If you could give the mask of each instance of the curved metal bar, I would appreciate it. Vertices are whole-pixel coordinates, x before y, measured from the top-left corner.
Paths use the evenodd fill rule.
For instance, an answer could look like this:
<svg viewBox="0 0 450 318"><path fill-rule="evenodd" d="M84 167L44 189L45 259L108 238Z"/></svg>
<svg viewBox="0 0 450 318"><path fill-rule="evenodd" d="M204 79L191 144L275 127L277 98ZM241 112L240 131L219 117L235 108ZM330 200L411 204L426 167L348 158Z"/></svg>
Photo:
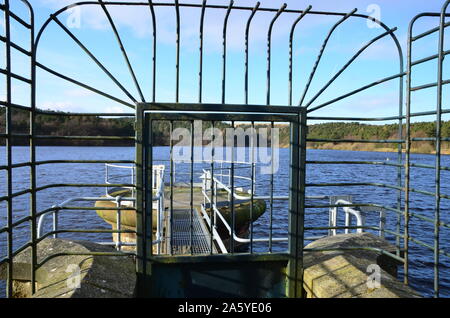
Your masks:
<svg viewBox="0 0 450 318"><path fill-rule="evenodd" d="M401 78L406 75L406 71L402 73L398 74L381 79L364 86L345 94L338 97L322 104L307 110L307 113L317 110L334 103L338 101L346 98L373 87L392 80L400 77Z"/></svg>
<svg viewBox="0 0 450 318"><path fill-rule="evenodd" d="M397 29L396 27L385 32L374 38L360 49L336 74L313 98L306 104L306 107L308 107L326 90L353 62L359 55L367 49L367 48L378 40L391 33L395 32Z"/></svg>
<svg viewBox="0 0 450 318"><path fill-rule="evenodd" d="M69 35L69 37L73 39L75 43L79 45L82 50L97 64L105 73L123 92L135 103L137 103L137 101L123 86L106 68L81 42L64 24L62 24L56 16L52 15L52 19Z"/></svg>
<svg viewBox="0 0 450 318"><path fill-rule="evenodd" d="M131 75L134 83L139 94L141 98L142 102L146 102L140 86L137 79L129 58L117 29L111 15L110 14L103 0L98 0L110 24L119 46L128 68Z"/></svg>
<svg viewBox="0 0 450 318"><path fill-rule="evenodd" d="M280 9L278 11L275 16L272 20L269 26L267 39L268 37L267 56L267 99L266 101L267 105L270 105L270 98L271 78L271 38L273 27L273 26L275 22L283 12L286 9L287 5L285 2Z"/></svg>
<svg viewBox="0 0 450 318"><path fill-rule="evenodd" d="M156 17L152 0L147 0L149 1L149 5L152 17L153 33L153 69L152 94L152 98L153 102L156 102L156 67L157 67L156 63L157 49L157 37L156 28L157 30L156 21Z"/></svg>
<svg viewBox="0 0 450 318"><path fill-rule="evenodd" d="M224 22L223 33L223 53L222 57L223 61L222 80L222 104L225 104L226 96L226 56L227 44L226 46L227 38L227 29L228 21L234 1L230 0L230 1L226 14Z"/></svg>
<svg viewBox="0 0 450 318"><path fill-rule="evenodd" d="M253 19L257 11L260 6L260 2L258 1L252 11L249 17L246 25L245 38L245 104L248 104L248 92L249 72L249 36L250 26Z"/></svg>
<svg viewBox="0 0 450 318"><path fill-rule="evenodd" d="M440 236L440 223L441 195L440 197L441 189L441 155L442 115L443 83L444 49L444 39L445 27L444 29L446 12L450 3L450 0L447 0L442 7L440 18L439 33L438 56L437 93L436 120L436 158L435 181L435 202L434 245L434 285L435 297L439 297L440 293L439 279L440 275L440 252L439 254L440 244L439 240Z"/></svg>
<svg viewBox="0 0 450 318"><path fill-rule="evenodd" d="M113 96L103 92L85 84L70 78L47 67L40 63L36 62L36 66L54 75L72 83L89 90L104 97L106 97L119 103L134 109L136 107L135 106L129 103L119 99Z"/></svg>
<svg viewBox="0 0 450 318"><path fill-rule="evenodd" d="M289 106L293 106L293 41L295 30L295 29L298 24L308 12L313 8L310 4L305 10L294 22L291 28L289 40Z"/></svg>
<svg viewBox="0 0 450 318"><path fill-rule="evenodd" d="M179 101L179 92L180 72L180 17L179 4L179 0L175 0L176 20L177 25L176 26L176 103L180 102Z"/></svg>
<svg viewBox="0 0 450 318"><path fill-rule="evenodd" d="M35 43L36 51L42 35L54 17L55 17L75 6L92 5L99 5L98 1L81 1L64 7L57 11L49 18L43 24L37 35ZM183 3L179 4L169 3L155 3L150 7L157 6L162 6L170 7L174 6L181 7L195 7L201 8L203 4L193 4ZM336 12L316 11L311 10L308 14L318 15L339 16L344 18L349 14ZM365 14L354 14L351 15L358 18L369 19L386 30L390 30L384 23ZM127 2L107 2L103 2L107 5L130 6L140 6L145 4L138 2L133 3ZM403 55L401 46L395 34L390 34L397 47L399 54L400 62L403 63ZM228 9L228 6L220 5L206 5L205 8L224 9ZM255 11L255 7L234 6L233 9ZM258 8L259 11L270 12L277 12L277 9L265 8ZM286 9L285 13L295 13L300 14L305 11L298 10Z"/></svg>
<svg viewBox="0 0 450 318"><path fill-rule="evenodd" d="M299 103L299 106L302 106L303 103L310 86L313 79L318 66L320 62L327 44L333 33L337 28L337 27L345 21L357 11L356 7L355 9L348 13L337 22L336 22L330 30L322 45L321 49L311 72L306 86L305 87L304 91Z"/></svg>
<svg viewBox="0 0 450 318"><path fill-rule="evenodd" d="M200 35L200 45L199 49L200 53L199 72L199 103L202 103L202 99L203 91L202 93L203 85L203 55L204 25L205 12L207 0L203 0L202 5L201 17L200 26L199 37Z"/></svg>

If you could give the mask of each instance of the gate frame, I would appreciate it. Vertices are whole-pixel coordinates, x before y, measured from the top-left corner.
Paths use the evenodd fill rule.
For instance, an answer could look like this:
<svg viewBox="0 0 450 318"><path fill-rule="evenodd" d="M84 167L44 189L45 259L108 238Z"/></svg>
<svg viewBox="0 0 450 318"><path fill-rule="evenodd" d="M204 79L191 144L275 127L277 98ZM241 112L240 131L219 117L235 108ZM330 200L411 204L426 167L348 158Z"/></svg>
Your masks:
<svg viewBox="0 0 450 318"><path fill-rule="evenodd" d="M233 260L237 262L243 260L250 261L267 260L268 255L271 259L286 259L288 263L286 275L287 279L286 297L303 297L303 258L304 236L305 191L307 118L306 113L306 108L291 106L242 105L220 104L150 103L138 103L136 107L136 179L137 253L136 258L137 278L137 297L144 297L151 294L152 279L152 263L173 263L181 259L183 263L188 259L192 261L201 262L216 261L220 259ZM152 203L152 191L145 184L152 184L152 172L147 167L153 167L153 149L151 133L151 120L176 121L204 120L215 122L220 121L244 121L289 122L291 134L290 143L290 187L289 214L289 244L288 253L253 253L240 255L232 253L227 255L193 256L154 256L152 248Z"/></svg>

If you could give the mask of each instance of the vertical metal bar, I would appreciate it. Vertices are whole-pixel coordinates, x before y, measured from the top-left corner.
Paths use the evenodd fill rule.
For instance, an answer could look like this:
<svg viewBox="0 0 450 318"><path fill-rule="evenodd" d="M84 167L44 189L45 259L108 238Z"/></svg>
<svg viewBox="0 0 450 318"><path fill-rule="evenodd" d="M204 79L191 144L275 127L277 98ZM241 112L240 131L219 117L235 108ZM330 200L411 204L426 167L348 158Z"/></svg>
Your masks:
<svg viewBox="0 0 450 318"><path fill-rule="evenodd" d="M440 212L441 204L440 200L441 184L441 139L442 109L443 87L443 76L444 48L445 16L447 8L450 2L448 0L443 7L441 13L439 31L438 58L437 91L436 123L436 160L435 181L436 185L435 194L435 202L434 245L434 296L439 298L440 292L439 279L440 275L439 271L440 267L439 259L440 255Z"/></svg>
<svg viewBox="0 0 450 318"><path fill-rule="evenodd" d="M191 143L190 147L191 149L190 176L190 252L192 256L194 253L194 241L193 237L194 227L193 222L194 224L194 192L193 188L194 178L194 121L191 121Z"/></svg>
<svg viewBox="0 0 450 318"><path fill-rule="evenodd" d="M10 45L11 37L10 14L10 5L9 0L5 0L5 11L4 15L5 21L5 33L6 41L5 45L6 51L6 100L7 104L6 111L6 135L7 133L6 143L7 180L6 182L7 190L7 230L7 237L8 245L7 249L8 261L7 286L7 297L12 297L13 289L13 231L12 225L13 221L12 196L12 139L11 135L12 131L12 116L11 112L12 94L12 87L11 72L12 68L11 63L11 43Z"/></svg>
<svg viewBox="0 0 450 318"><path fill-rule="evenodd" d="M157 32L156 17L152 0L149 0L149 5L151 13L152 18L153 32L153 75L152 86L153 94L152 92L153 99L153 103L157 102L156 101L156 70L157 66L156 62L157 54Z"/></svg>
<svg viewBox="0 0 450 318"><path fill-rule="evenodd" d="M210 207L211 233L210 247L211 247L210 253L213 254L214 229L216 225L215 221L214 200L214 187L215 183L214 178L214 168L215 146L215 142L214 137L215 139L214 129L215 123L213 120L211 123L211 178L211 190Z"/></svg>
<svg viewBox="0 0 450 318"><path fill-rule="evenodd" d="M205 16L206 4L207 0L203 0L202 5L200 28L199 35L200 33L200 44L199 49L200 53L199 70L199 103L202 103L203 91L203 53L204 33L204 22Z"/></svg>
<svg viewBox="0 0 450 318"><path fill-rule="evenodd" d="M303 297L303 254L304 232L304 216L306 169L305 162L306 164L306 115L303 110L297 122L291 122L291 139L290 190L289 213L289 251L290 259L288 265L288 297Z"/></svg>
<svg viewBox="0 0 450 318"><path fill-rule="evenodd" d="M250 216L250 252L252 255L253 251L253 241L254 227L253 216L255 189L255 168L254 170L255 164L255 140L256 134L255 127L255 123L253 120L251 123L252 127L251 142L251 148L250 146L251 152L251 195Z"/></svg>
<svg viewBox="0 0 450 318"><path fill-rule="evenodd" d="M249 99L249 46L249 36L250 26L253 19L260 5L260 2L258 1L252 11L247 22L245 36L245 104L248 105Z"/></svg>
<svg viewBox="0 0 450 318"><path fill-rule="evenodd" d="M273 217L274 189L274 122L271 122L271 166L270 187L270 205L269 236L269 252L272 253L272 249L273 229Z"/></svg>
<svg viewBox="0 0 450 318"><path fill-rule="evenodd" d="M230 196L231 214L231 225L230 246L230 251L233 255L234 253L234 243L235 223L235 216L234 195L235 193L234 188L235 162L234 164L235 152L235 140L234 136L235 130L235 123L233 120L232 122L233 135L231 159L230 178L231 198Z"/></svg>
<svg viewBox="0 0 450 318"><path fill-rule="evenodd" d="M144 205L144 178L143 155L144 148L143 141L143 112L142 107L139 103L136 108L136 154L135 158L136 162L136 221L137 243L137 257L136 261L137 281L137 296L140 297L146 294L147 270L146 247L146 242Z"/></svg>
<svg viewBox="0 0 450 318"><path fill-rule="evenodd" d="M35 18L33 9L29 3L27 3L30 13L30 23L31 27L30 34L30 50L31 54L30 58L31 68L31 100L30 125L29 129L30 137L30 176L31 200L30 204L31 230L31 292L33 295L36 291L36 278L37 256L37 247L36 243L37 239L37 220L36 216L37 210L36 179L36 143L35 138L36 130L35 132L36 110L36 52L34 44L35 32L34 28L35 26Z"/></svg>
<svg viewBox="0 0 450 318"><path fill-rule="evenodd" d="M176 70L176 103L179 103L179 98L180 68L180 17L179 4L179 0L175 0L176 18Z"/></svg>
<svg viewBox="0 0 450 318"><path fill-rule="evenodd" d="M399 140L403 140L403 91L404 87L403 80L403 76L399 80L399 112L398 131L398 135ZM399 142L397 149L397 159L399 166L397 169L397 181L399 189L402 189L402 168L403 156L402 149L403 145ZM397 209L399 212L402 208L402 190L397 190ZM400 256L401 242L400 235L396 235L396 252L397 256ZM396 225L396 232L399 233L401 232L401 214L397 214ZM403 59L401 59L400 66L402 73L404 68L403 63Z"/></svg>
<svg viewBox="0 0 450 318"><path fill-rule="evenodd" d="M117 234L117 239L116 248L120 251L122 248L121 226L121 196L117 196L116 199L117 212L116 227L118 231Z"/></svg>
<svg viewBox="0 0 450 318"><path fill-rule="evenodd" d="M410 24L408 30L407 53L407 63L406 96L406 137L405 135L406 142L405 165L405 187L404 210L404 284L409 285L409 227L410 183L410 170L411 134L411 104L412 70L412 32L414 20Z"/></svg>
<svg viewBox="0 0 450 318"><path fill-rule="evenodd" d="M271 82L271 38L273 27L273 26L275 22L285 9L288 6L285 2L280 9L278 11L275 16L272 20L269 26L268 34L267 39L267 91L267 105L270 105Z"/></svg>
<svg viewBox="0 0 450 318"><path fill-rule="evenodd" d="M174 255L173 244L174 241L173 236L173 224L174 226L173 219L173 198L174 190L173 192L174 182L174 168L173 155L174 147L172 138L170 138L170 191L170 212L169 210L170 216L170 240L171 242L170 255ZM173 121L170 121L170 136L172 136L173 130Z"/></svg>
<svg viewBox="0 0 450 318"><path fill-rule="evenodd" d="M153 196L153 185L154 181L153 164L153 121L149 116L145 116L144 135L144 149L145 153L144 158L144 165L145 177L144 181L145 197L145 231L146 235L145 239L147 243L146 244L146 253L149 257L153 256ZM159 214L156 219L159 220Z"/></svg>
<svg viewBox="0 0 450 318"><path fill-rule="evenodd" d="M234 2L235 1L231 0L227 10L224 22L223 33L223 54L222 56L223 60L222 81L222 104L225 104L226 96L226 59L227 53L226 55L227 49L227 28L229 16Z"/></svg>
<svg viewBox="0 0 450 318"><path fill-rule="evenodd" d="M298 24L302 19L312 8L311 4L301 14L294 22L291 28L289 40L289 105L292 106L293 104L293 41L295 30L295 29Z"/></svg>

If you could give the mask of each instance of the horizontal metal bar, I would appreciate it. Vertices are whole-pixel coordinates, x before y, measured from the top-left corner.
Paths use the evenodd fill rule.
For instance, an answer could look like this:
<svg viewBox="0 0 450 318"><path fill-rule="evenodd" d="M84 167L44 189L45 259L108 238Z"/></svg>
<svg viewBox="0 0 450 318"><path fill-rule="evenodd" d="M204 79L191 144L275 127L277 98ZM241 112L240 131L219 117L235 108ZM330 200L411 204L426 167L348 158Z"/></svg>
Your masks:
<svg viewBox="0 0 450 318"><path fill-rule="evenodd" d="M135 136L62 136L42 135L37 135L33 137L35 138L33 139L48 139L67 140L135 140Z"/></svg>
<svg viewBox="0 0 450 318"><path fill-rule="evenodd" d="M373 226L328 226L324 227L305 227L304 230L333 230L331 229L340 230L344 229L353 230L359 229L374 230L379 231L380 229L379 227Z"/></svg>
<svg viewBox="0 0 450 318"><path fill-rule="evenodd" d="M37 161L36 160L35 165L60 164L136 164L136 162L132 160L48 160L44 161Z"/></svg>
<svg viewBox="0 0 450 318"><path fill-rule="evenodd" d="M438 139L442 141L450 141L450 137L443 137L439 138L431 137L417 137L415 138L411 138L411 141L437 141Z"/></svg>
<svg viewBox="0 0 450 318"><path fill-rule="evenodd" d="M338 142L347 143L393 143L398 144L407 142L404 140L368 140L348 139L307 139L307 142L325 142L340 143Z"/></svg>
<svg viewBox="0 0 450 318"><path fill-rule="evenodd" d="M115 211L119 209L118 207L85 207L69 206L65 206L63 207L55 207L54 210L63 211L63 210L68 211ZM138 209L131 207L120 207L121 212L122 211L135 211ZM125 198L123 198L122 201L130 201Z"/></svg>
<svg viewBox="0 0 450 318"><path fill-rule="evenodd" d="M411 66L415 66L426 62L431 60L436 59L439 57L439 54L434 54L436 55L429 56L415 61L411 62ZM443 52L443 56L450 54L450 50L448 50Z"/></svg>
<svg viewBox="0 0 450 318"><path fill-rule="evenodd" d="M31 242L29 242L16 249L11 255L12 259L13 258L26 249L31 246L32 246ZM4 259L0 261L0 265L4 263L9 261L9 259L8 258L4 258Z"/></svg>
<svg viewBox="0 0 450 318"><path fill-rule="evenodd" d="M201 112L179 113L172 112L168 113L148 113L152 120L167 120L192 121L196 120L213 121L247 121L270 122L294 122L298 121L298 115L294 114L278 114L270 113L272 114L256 113L207 113Z"/></svg>
<svg viewBox="0 0 450 318"><path fill-rule="evenodd" d="M413 42L419 39L436 32L440 30L440 27L436 27L436 28L431 29L420 34L411 38L412 43ZM441 17L440 16L442 15L439 13L430 13L429 16ZM448 22L444 24L444 28L450 26L450 22ZM447 17L450 17L448 16L450 15L446 14Z"/></svg>
<svg viewBox="0 0 450 318"><path fill-rule="evenodd" d="M411 91L416 91L429 88L435 87L439 84L436 82L434 83L426 84L414 87L411 88ZM450 80L446 80L442 81L443 86L444 85L450 84Z"/></svg>
<svg viewBox="0 0 450 318"><path fill-rule="evenodd" d="M27 167L31 166L31 164L30 162L27 162L23 163L13 164L9 166L8 165L0 166L0 170L7 170L11 168L11 169L18 168Z"/></svg>
<svg viewBox="0 0 450 318"><path fill-rule="evenodd" d="M193 264L200 263L204 264L207 263L212 264L225 263L248 262L256 262L285 261L289 260L289 255L285 253L273 253L269 254L265 253L240 253L238 254L221 254L194 256L178 256L176 257L160 255L162 256L154 255L150 257L151 261L155 263L166 264Z"/></svg>
<svg viewBox="0 0 450 318"><path fill-rule="evenodd" d="M14 193L9 196L6 196L0 197L0 202L9 200L10 199L21 196L27 194L31 193L31 190L29 189L28 189Z"/></svg>
<svg viewBox="0 0 450 318"><path fill-rule="evenodd" d="M202 104L196 103L141 103L140 105L143 111L156 111L160 112L164 111L171 112L217 112L232 113L236 112L255 113L264 113L268 114L272 113L285 114L300 114L304 111L300 107L286 106L249 105L237 104L216 104L206 103Z"/></svg>
<svg viewBox="0 0 450 318"><path fill-rule="evenodd" d="M38 114L53 116L60 116L81 117L91 116L95 117L134 117L136 113L71 113L73 112L67 113L62 113L37 109L36 109L35 113Z"/></svg>
<svg viewBox="0 0 450 318"><path fill-rule="evenodd" d="M307 164L324 164L345 165L349 164L364 165L384 165L396 167L404 167L404 165L403 164L387 162L383 161L319 161L315 160L317 161L306 161Z"/></svg>
<svg viewBox="0 0 450 318"><path fill-rule="evenodd" d="M343 247L341 248L304 248L305 253L306 252L315 252L336 251L374 251L386 255L403 263L406 261L402 258L385 250L380 248L368 247Z"/></svg>
<svg viewBox="0 0 450 318"><path fill-rule="evenodd" d="M435 251L435 250L434 246L432 246L420 240L414 238L410 236L409 235L408 239L413 242L417 244L427 248L433 251ZM438 252L443 255L450 258L450 253L448 253L445 251L441 249Z"/></svg>
<svg viewBox="0 0 450 318"><path fill-rule="evenodd" d="M312 209L312 208L316 209L342 207L372 207L382 209L386 209L384 210L395 212L395 213L400 215L404 215L404 211L386 206L377 204L363 203L361 204L336 204L316 205L306 205L305 208Z"/></svg>
<svg viewBox="0 0 450 318"><path fill-rule="evenodd" d="M0 101L0 105L7 107L15 108L31 112L33 108L25 106L17 104L11 103L9 103L5 101Z"/></svg>
<svg viewBox="0 0 450 318"><path fill-rule="evenodd" d="M65 187L130 187L134 188L137 187L133 184L50 184L44 186L38 187L34 190L37 192L48 189L52 188Z"/></svg>
<svg viewBox="0 0 450 318"><path fill-rule="evenodd" d="M388 121L393 120L406 119L405 115L401 116L379 117L374 118L358 117L337 117L315 116L307 116L308 120L315 120L342 121ZM416 117L432 115L436 115L437 111L428 111L424 112L411 113L409 117ZM445 114L450 113L450 109L443 109L440 113Z"/></svg>
<svg viewBox="0 0 450 318"><path fill-rule="evenodd" d="M56 234L71 233L84 233L103 234L116 234L120 233L121 234L137 234L137 232L136 231L128 230L119 230L121 231L115 230L87 230L89 229L84 230L80 229L81 230L75 229L69 229L65 230L61 230L51 231L44 234L43 234L38 238L36 243L38 243L42 241L46 238L50 236L52 236Z"/></svg>
<svg viewBox="0 0 450 318"><path fill-rule="evenodd" d="M409 215L417 218L429 223L436 224L436 220L422 215L417 213L412 213L412 211ZM446 222L439 221L438 224L441 227L450 228L450 224L444 223ZM410 209L414 209L414 207L410 207Z"/></svg>
<svg viewBox="0 0 450 318"><path fill-rule="evenodd" d="M422 168L429 169L436 169L436 167L432 165L419 164L415 164L413 163L409 165L412 167ZM448 171L450 171L450 167L449 167L442 166L438 168L441 170Z"/></svg>
<svg viewBox="0 0 450 318"><path fill-rule="evenodd" d="M394 163L388 162L366 161L308 161L305 163L310 164L332 164L341 165L339 164L348 165L354 164L361 165L383 165L404 168L404 164ZM410 166L413 167L431 169L436 169L436 167L432 165L417 164L411 163ZM439 170L450 171L450 167L441 166Z"/></svg>
<svg viewBox="0 0 450 318"><path fill-rule="evenodd" d="M7 70L0 68L0 74L3 74L7 76L11 76L13 78L17 80L19 80L28 84L32 84L32 82L31 80L14 73L10 72L7 71Z"/></svg>
<svg viewBox="0 0 450 318"><path fill-rule="evenodd" d="M26 22L21 18L14 13L15 12L9 11L8 12L9 16L11 17L19 23L25 27L29 29L33 28L32 27L31 24L30 24ZM4 4L0 4L0 10L5 11L6 9L5 5Z"/></svg>
<svg viewBox="0 0 450 318"><path fill-rule="evenodd" d="M372 186L385 188L389 188L397 190L401 190L404 191L404 188L397 186L389 185L381 183L371 183L367 182L369 183L307 183L306 186L309 187L334 187L361 186Z"/></svg>
<svg viewBox="0 0 450 318"><path fill-rule="evenodd" d="M49 256L44 259L40 262L35 265L37 265L36 269L38 269L42 266L47 262L54 258L64 256L94 256L115 257L129 257L129 255L135 255L135 253L133 252L129 252L123 251L119 253L118 252L114 253L115 252L85 252L87 253L79 252L71 252L57 253Z"/></svg>
<svg viewBox="0 0 450 318"><path fill-rule="evenodd" d="M28 51L20 46L10 41L9 40L9 45L20 52L28 56L31 56L32 53ZM0 41L7 43L7 41L6 37L0 35Z"/></svg>

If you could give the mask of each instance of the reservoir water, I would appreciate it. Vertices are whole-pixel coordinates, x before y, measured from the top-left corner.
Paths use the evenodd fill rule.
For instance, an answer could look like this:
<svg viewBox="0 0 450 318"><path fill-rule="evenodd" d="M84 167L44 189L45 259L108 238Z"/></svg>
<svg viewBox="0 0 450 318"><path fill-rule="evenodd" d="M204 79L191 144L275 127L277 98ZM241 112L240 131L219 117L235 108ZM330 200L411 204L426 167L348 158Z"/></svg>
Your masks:
<svg viewBox="0 0 450 318"><path fill-rule="evenodd" d="M367 182L397 185L398 168L384 165L317 165L309 164L307 170L307 183L362 183ZM37 166L37 186L66 183L105 183L105 164L54 164ZM134 160L134 147L37 147L37 160ZM307 187L307 196L328 195L351 195L354 202L379 204L393 208L397 207L398 194L396 190L383 187L365 186L361 187ZM411 242L410 263L411 285L424 296L432 296L433 279L433 251ZM336 161L358 161L397 162L397 154L380 152L360 152L329 150L308 150L307 160ZM37 210L41 211L70 198L86 196L92 197L105 195L105 188L68 188L49 189L39 192L37 196ZM96 215L95 211L65 211L60 218L60 228L65 229L109 229L108 225ZM273 178L274 195L287 195L289 183L289 149L279 149L279 167ZM435 170L429 169L413 168L411 172L411 187L420 190L435 192ZM286 237L288 216L286 201L274 201L272 237ZM411 192L411 212L430 218L434 217L434 197ZM433 246L434 234L434 225L412 216L410 223L411 236ZM440 275L441 297L450 297L450 260L441 254ZM328 209L307 209L305 222L307 227L328 225ZM29 167L14 169L13 192L21 191L28 188L30 181ZM14 221L29 214L30 195L24 195L13 200ZM24 223L13 231L15 250L30 239L29 223ZM257 171L257 195L268 195L271 188L271 176ZM269 237L269 208L268 212L255 223L254 232L255 237ZM60 238L85 239L96 241L110 241L110 234L61 234ZM13 147L13 162L17 163L29 161L29 149L25 147ZM434 155L412 154L412 163L435 165ZM450 252L450 230L444 227L441 231L440 238L441 247L446 253ZM442 198L441 207L441 221L450 224L450 201ZM442 171L441 178L442 182L441 193L450 194L450 171ZM395 232L397 219L396 213L387 211L387 229ZM154 149L154 159L168 159L169 150L166 146ZM7 195L6 180L6 171L0 171L0 197ZM5 258L7 249L6 232L0 235L0 259ZM6 202L0 202L0 229L6 225ZM0 166L6 164L5 147L0 147ZM273 251L285 251L288 244L274 243ZM180 164L177 172L189 173L189 164ZM327 231L307 231L306 236L326 235ZM441 166L450 167L450 156L443 156ZM255 251L267 251L267 244L255 245ZM5 296L5 282L0 280L0 297ZM307 200L311 204L328 204L323 200ZM128 171L122 171L123 181L129 183ZM395 238L387 233L387 239L394 243ZM46 225L46 230L51 230L50 217ZM84 206L92 206L91 202Z"/></svg>

